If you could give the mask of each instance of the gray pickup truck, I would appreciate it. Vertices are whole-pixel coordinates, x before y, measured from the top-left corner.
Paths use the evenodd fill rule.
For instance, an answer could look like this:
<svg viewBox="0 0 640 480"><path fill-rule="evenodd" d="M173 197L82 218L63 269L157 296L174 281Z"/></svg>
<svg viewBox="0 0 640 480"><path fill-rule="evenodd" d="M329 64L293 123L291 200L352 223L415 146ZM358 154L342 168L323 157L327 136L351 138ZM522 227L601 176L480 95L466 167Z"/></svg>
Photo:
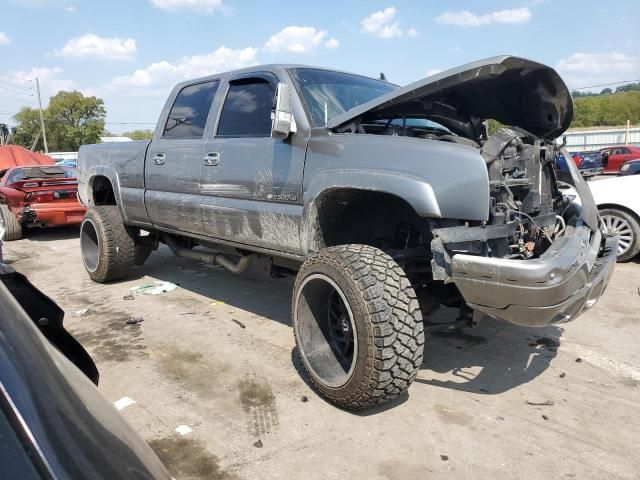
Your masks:
<svg viewBox="0 0 640 480"><path fill-rule="evenodd" d="M100 283L124 278L134 265L141 265L161 241L178 255L221 266L241 274L252 261L276 274L296 275L292 301L292 320L297 350L305 368L320 393L339 406L355 410L393 399L409 387L421 365L430 315L442 305L460 309L456 325L472 326L487 316L529 327L569 321L594 304L606 287L614 267L617 238L603 235L591 193L571 161L571 178L582 202L562 196L557 183L553 157L560 148L553 142L570 124L574 108L567 87L552 68L521 58L505 56L483 60L437 74L401 88L385 81L326 69L291 65L258 66L177 84L167 101L151 141L82 146L78 161L80 199L88 210L81 228L81 253L89 277ZM486 124L491 119L507 126L488 136Z"/></svg>

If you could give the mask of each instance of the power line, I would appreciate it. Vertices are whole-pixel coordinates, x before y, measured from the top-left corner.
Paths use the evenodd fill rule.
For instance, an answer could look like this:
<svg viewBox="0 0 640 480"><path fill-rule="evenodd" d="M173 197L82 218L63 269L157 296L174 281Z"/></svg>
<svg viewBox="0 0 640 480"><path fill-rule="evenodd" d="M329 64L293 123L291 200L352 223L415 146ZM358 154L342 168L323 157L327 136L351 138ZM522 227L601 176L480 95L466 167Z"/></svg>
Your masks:
<svg viewBox="0 0 640 480"><path fill-rule="evenodd" d="M21 95L29 96L33 96L32 92L30 94L28 90L22 90L14 89L13 87L9 87L2 85L0 85L0 89L16 94Z"/></svg>
<svg viewBox="0 0 640 480"><path fill-rule="evenodd" d="M0 77L3 77L12 80L16 85L20 85L20 83L24 84L25 83L32 83L34 79L29 79L21 80L17 78L14 76L1 73L0 72Z"/></svg>
<svg viewBox="0 0 640 480"><path fill-rule="evenodd" d="M627 80L616 82L615 82L593 85L582 87L571 88L571 90L579 90L591 88L602 87L606 86L623 84L627 83L631 83L640 81L640 79L635 79L633 80Z"/></svg>
<svg viewBox="0 0 640 480"><path fill-rule="evenodd" d="M14 97L0 95L1 100L3 98L2 103L17 103L21 105L29 106L33 106L34 99L27 100L23 98L12 98Z"/></svg>
<svg viewBox="0 0 640 480"><path fill-rule="evenodd" d="M11 82L3 81L5 80L0 80L0 84L8 85L14 88L17 88L25 90L33 90L33 87L31 86L26 86Z"/></svg>
<svg viewBox="0 0 640 480"><path fill-rule="evenodd" d="M12 98L16 97L16 96L25 98L26 97L34 97L34 94L30 94L25 92L21 92L8 89L8 88L1 85L0 86L0 92L3 92L8 93L12 96L9 97Z"/></svg>

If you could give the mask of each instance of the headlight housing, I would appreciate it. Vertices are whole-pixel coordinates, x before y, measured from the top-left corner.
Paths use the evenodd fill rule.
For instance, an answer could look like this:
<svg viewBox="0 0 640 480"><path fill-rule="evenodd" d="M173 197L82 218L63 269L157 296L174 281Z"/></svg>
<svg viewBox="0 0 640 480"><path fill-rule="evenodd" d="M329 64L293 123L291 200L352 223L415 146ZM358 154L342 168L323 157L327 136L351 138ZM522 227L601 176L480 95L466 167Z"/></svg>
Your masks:
<svg viewBox="0 0 640 480"><path fill-rule="evenodd" d="M629 164L623 164L620 170L620 171L625 172L629 170L630 166Z"/></svg>

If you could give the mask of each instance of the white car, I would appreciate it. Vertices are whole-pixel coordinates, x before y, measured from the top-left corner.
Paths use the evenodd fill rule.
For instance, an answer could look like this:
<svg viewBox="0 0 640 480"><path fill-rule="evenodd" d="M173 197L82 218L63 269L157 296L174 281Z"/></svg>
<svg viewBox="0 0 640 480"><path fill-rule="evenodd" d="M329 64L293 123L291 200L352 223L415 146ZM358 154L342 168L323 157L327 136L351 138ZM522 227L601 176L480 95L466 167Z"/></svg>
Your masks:
<svg viewBox="0 0 640 480"><path fill-rule="evenodd" d="M623 262L630 260L640 252L640 175L618 177L588 182L602 219L604 232L613 233L619 235L619 242L617 260Z"/></svg>

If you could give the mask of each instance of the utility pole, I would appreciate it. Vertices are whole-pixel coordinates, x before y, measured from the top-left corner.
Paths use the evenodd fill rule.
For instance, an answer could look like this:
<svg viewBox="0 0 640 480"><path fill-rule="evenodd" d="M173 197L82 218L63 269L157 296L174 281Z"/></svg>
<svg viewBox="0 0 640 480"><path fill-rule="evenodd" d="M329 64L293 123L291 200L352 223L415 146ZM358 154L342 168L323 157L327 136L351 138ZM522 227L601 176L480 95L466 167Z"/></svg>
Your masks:
<svg viewBox="0 0 640 480"><path fill-rule="evenodd" d="M40 89L39 82L39 80L36 76L36 84L39 106L39 112L40 118L41 128L43 139L45 149L45 153L48 154L48 148L45 129L43 114Z"/></svg>

